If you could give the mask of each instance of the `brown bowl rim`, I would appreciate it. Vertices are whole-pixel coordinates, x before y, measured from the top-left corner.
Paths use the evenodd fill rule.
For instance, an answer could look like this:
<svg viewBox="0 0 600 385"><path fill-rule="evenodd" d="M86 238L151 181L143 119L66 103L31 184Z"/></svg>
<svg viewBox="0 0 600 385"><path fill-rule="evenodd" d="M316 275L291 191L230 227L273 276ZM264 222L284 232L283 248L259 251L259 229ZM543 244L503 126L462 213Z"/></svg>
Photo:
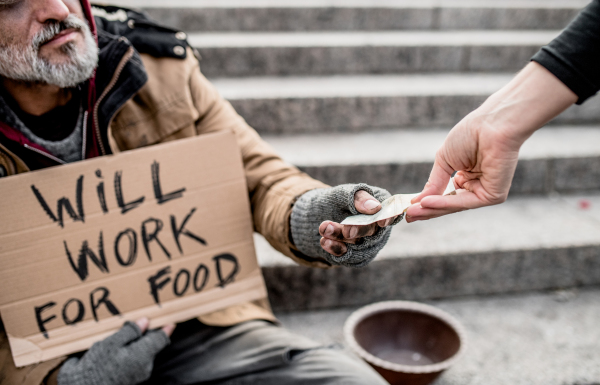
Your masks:
<svg viewBox="0 0 600 385"><path fill-rule="evenodd" d="M366 361L379 367L389 370L399 372L415 374L420 374L440 372L447 369L455 363L464 353L466 346L466 334L464 329L457 319L445 312L435 307L420 303L408 301L384 301L365 306L355 311L349 316L344 325L344 338L353 351ZM391 310L403 310L421 313L437 318L445 323L449 326L457 333L459 340L459 349L453 356L439 363L428 365L403 365L390 362L377 357L362 348L355 339L353 332L357 324L366 318L375 314Z"/></svg>

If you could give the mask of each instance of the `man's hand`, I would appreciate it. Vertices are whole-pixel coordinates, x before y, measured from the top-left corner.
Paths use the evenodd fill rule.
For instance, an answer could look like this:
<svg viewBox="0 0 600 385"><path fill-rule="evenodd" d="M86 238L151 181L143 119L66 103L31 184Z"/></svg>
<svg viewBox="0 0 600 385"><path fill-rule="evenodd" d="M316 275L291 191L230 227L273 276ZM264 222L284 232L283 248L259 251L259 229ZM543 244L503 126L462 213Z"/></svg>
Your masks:
<svg viewBox="0 0 600 385"><path fill-rule="evenodd" d="M422 193L412 200L413 205L407 210L407 223L429 219L460 211L502 203L506 200L518 160L518 155L521 143L503 134L502 129L498 130L481 122L477 116L469 115L452 129L441 148L437 152L435 162L428 181ZM441 196L455 170L459 170L454 177L454 182L457 189L457 195Z"/></svg>
<svg viewBox="0 0 600 385"><path fill-rule="evenodd" d="M297 248L304 254L311 257L324 259L333 265L341 265L353 267L362 267L369 263L385 245L390 236L391 226L397 218L390 219L366 226L343 226L338 224L348 216L360 214L374 214L381 209L381 202L391 196L386 190L362 184L347 184L329 188L312 190L302 195L294 205L291 218L291 231L293 240Z"/></svg>
<svg viewBox="0 0 600 385"><path fill-rule="evenodd" d="M510 83L488 98L484 104L466 117L451 130L443 145L437 152L434 166L423 192L412 200L413 205L407 211L407 222L429 219L460 211L502 203L506 200L517 164L519 148L534 132L577 100L577 96L549 71L535 62L531 62ZM454 170L458 172L454 178L457 194L453 196L441 196Z"/></svg>
<svg viewBox="0 0 600 385"><path fill-rule="evenodd" d="M146 332L149 322L147 318L143 318L133 323L128 321L118 332L95 344L80 358L72 357L65 362L58 373L58 385L135 385L148 379L151 374L155 355L169 344L169 337L175 328L173 324L165 326L160 330L155 330Z"/></svg>
<svg viewBox="0 0 600 385"><path fill-rule="evenodd" d="M398 217L394 217L386 220L379 221L370 225L362 226L343 225L329 220L322 222L319 228L319 233L322 237L320 243L324 251L336 256L341 256L346 253L347 249L346 244L356 244L362 238L374 235L379 229L391 225ZM381 203L367 192L363 190L360 190L355 193L354 200L354 205L358 213L372 215L378 212L381 208Z"/></svg>

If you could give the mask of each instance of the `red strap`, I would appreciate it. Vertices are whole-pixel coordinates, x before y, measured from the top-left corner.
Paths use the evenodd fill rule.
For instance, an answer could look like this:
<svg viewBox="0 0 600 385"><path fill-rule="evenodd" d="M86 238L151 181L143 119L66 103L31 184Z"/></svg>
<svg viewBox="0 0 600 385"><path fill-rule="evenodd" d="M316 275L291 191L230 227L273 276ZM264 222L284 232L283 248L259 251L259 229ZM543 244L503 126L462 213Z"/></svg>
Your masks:
<svg viewBox="0 0 600 385"><path fill-rule="evenodd" d="M50 154L50 152L42 146L31 141L24 136L21 132L5 123L0 121L0 133L10 140L18 143L22 145L26 144L29 146L45 152Z"/></svg>

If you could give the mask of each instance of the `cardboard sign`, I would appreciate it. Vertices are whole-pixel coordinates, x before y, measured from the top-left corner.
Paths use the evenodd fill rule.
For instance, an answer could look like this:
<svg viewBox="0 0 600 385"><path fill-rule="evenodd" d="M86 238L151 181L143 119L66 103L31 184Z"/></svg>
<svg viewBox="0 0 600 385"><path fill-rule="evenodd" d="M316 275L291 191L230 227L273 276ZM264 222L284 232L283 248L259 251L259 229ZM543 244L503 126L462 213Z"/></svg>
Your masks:
<svg viewBox="0 0 600 385"><path fill-rule="evenodd" d="M266 288L255 255L250 207L240 152L233 133L217 133L0 179L0 310L16 366L23 366L83 350L118 330L125 321L147 316L151 321L151 328L186 320L233 305L267 297Z"/></svg>

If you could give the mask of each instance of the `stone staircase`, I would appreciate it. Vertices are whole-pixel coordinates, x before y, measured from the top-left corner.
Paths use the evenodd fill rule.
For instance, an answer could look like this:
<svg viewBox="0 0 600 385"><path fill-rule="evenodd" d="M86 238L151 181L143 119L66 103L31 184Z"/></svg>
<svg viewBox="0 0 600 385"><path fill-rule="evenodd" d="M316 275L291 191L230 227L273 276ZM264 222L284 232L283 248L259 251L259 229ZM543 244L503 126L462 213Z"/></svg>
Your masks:
<svg viewBox="0 0 600 385"><path fill-rule="evenodd" d="M450 128L511 79L540 47L557 35L589 0L222 0L218 1L199 0L120 0L119 4L143 8L152 17L187 33L190 43L200 51L202 70L245 119L287 160L329 184L364 182L387 188L392 193L419 192L427 179L436 151ZM458 314L485 322L496 320L501 311L480 310L497 295L510 295L525 309L532 292L600 285L600 96L581 105L572 107L536 134L524 145L508 202L502 205L458 214L432 221L396 225L391 239L378 258L366 268L318 270L298 266L272 249L261 236L256 237L257 249L275 311L296 313L283 319L293 326L293 317L309 319L341 307L355 307L376 301L395 299L434 300L452 310L452 301L475 301L470 315ZM585 375L539 376L544 364L523 371L522 382L503 375L515 368L515 355L502 366L476 374L479 361L466 359L471 375L453 380L441 380L440 384L600 384L598 357L577 344L569 362L591 359ZM516 334L531 332L526 325L508 320L505 326ZM489 350L481 329L474 326L478 351ZM496 330L495 342L509 337ZM589 294L586 304L598 306ZM536 348L544 349L548 346L538 341ZM587 322L581 329L593 330ZM499 374L498 382L489 378Z"/></svg>

